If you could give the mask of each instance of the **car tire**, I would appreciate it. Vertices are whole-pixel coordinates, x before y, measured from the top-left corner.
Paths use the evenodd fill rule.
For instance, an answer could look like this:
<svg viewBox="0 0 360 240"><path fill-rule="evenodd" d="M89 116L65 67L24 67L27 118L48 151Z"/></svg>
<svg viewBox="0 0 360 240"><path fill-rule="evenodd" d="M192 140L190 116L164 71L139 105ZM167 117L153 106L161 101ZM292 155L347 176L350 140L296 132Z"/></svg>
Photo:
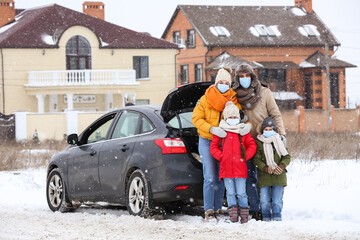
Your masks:
<svg viewBox="0 0 360 240"><path fill-rule="evenodd" d="M67 194L65 186L63 179L63 175L59 169L57 168L56 168L52 170L48 176L47 180L46 191L47 202L50 209L55 212L55 211L66 212L70 211L73 207L67 196Z"/></svg>
<svg viewBox="0 0 360 240"><path fill-rule="evenodd" d="M142 170L136 169L131 175L127 184L126 192L127 194L126 200L126 204L128 212L132 215L138 216L146 218L151 215L150 201L149 190L149 184Z"/></svg>

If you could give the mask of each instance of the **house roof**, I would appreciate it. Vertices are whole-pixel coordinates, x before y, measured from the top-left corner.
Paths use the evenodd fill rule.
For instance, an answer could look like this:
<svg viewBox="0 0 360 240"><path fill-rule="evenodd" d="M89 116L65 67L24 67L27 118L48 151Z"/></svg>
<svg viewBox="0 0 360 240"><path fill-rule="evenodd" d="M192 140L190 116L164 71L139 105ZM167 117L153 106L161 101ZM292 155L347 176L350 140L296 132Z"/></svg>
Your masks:
<svg viewBox="0 0 360 240"><path fill-rule="evenodd" d="M218 69L222 68L226 66L230 67L233 69L237 68L235 67L237 66L245 63L250 65L254 68L258 68L261 67L257 64L253 62L248 61L242 58L229 54L225 51L224 52L215 57L208 65L206 68L207 69Z"/></svg>
<svg viewBox="0 0 360 240"><path fill-rule="evenodd" d="M58 48L58 41L64 31L73 26L83 26L89 28L99 38L99 47L105 48L178 48L178 45L167 41L149 36L148 34L136 32L131 30L79 12L55 4L18 11L14 21L0 28L0 48Z"/></svg>
<svg viewBox="0 0 360 240"><path fill-rule="evenodd" d="M300 66L292 62L258 62L263 68L270 69L296 69Z"/></svg>
<svg viewBox="0 0 360 240"><path fill-rule="evenodd" d="M315 13L307 13L301 8L290 6L231 6L179 5L175 11L169 23L162 36L163 39L167 34L179 11L182 11L204 42L205 46L324 46L326 38L324 32L328 33L328 40L329 46L339 46L340 44L336 38ZM271 36L260 36L256 28L257 25L269 27L272 32ZM223 27L227 30L225 36L217 36L213 33L216 26ZM304 26L306 26L313 32L313 36L308 35Z"/></svg>
<svg viewBox="0 0 360 240"><path fill-rule="evenodd" d="M326 59L324 54L318 51L315 52L315 53L310 56L304 61L301 64L300 62L300 67L305 68L324 67L326 67ZM357 66L344 61L340 60L336 58L332 57L329 62L329 67L335 68L337 67L342 68L346 68L357 67Z"/></svg>

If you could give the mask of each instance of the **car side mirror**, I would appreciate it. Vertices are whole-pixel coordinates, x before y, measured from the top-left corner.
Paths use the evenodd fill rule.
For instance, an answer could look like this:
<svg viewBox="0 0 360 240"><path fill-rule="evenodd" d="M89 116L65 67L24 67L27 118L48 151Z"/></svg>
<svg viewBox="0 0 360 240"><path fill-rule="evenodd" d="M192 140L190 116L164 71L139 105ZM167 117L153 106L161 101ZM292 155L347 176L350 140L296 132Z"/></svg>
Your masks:
<svg viewBox="0 0 360 240"><path fill-rule="evenodd" d="M79 145L78 135L76 134L71 134L67 136L67 143L71 145Z"/></svg>

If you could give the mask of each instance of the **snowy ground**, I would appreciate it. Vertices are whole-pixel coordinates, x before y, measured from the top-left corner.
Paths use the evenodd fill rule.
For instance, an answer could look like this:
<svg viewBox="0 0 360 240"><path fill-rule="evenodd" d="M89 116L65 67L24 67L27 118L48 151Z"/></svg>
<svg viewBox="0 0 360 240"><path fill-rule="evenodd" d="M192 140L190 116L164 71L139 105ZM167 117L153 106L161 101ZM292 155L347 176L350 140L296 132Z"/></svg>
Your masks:
<svg viewBox="0 0 360 240"><path fill-rule="evenodd" d="M83 207L72 213L61 214L51 212L47 205L45 197L45 168L10 172L0 172L0 239L148 239L217 239L310 239L360 239L360 206L358 202L360 198L360 162L355 160L345 160L341 161L329 160L310 162L294 160L288 168L288 186L285 191L284 199L283 222L264 222L252 220L248 224L230 223L221 220L217 223L205 223L201 216L179 215L167 215L165 220L144 219L139 217L129 216L125 210L117 209L98 209Z"/></svg>

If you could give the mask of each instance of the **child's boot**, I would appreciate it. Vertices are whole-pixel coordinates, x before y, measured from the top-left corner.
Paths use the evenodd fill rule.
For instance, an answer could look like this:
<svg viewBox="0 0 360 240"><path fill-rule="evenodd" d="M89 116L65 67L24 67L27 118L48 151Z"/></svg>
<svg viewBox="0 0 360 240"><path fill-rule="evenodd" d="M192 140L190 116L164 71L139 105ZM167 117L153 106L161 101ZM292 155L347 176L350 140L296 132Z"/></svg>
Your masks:
<svg viewBox="0 0 360 240"><path fill-rule="evenodd" d="M228 211L229 217L231 222L238 222L239 218L238 214L238 210L237 206L232 206L230 207L229 207L227 211Z"/></svg>
<svg viewBox="0 0 360 240"><path fill-rule="evenodd" d="M241 223L246 223L248 222L249 214L249 208L244 208L240 207L239 209L239 213L241 220L240 219Z"/></svg>

